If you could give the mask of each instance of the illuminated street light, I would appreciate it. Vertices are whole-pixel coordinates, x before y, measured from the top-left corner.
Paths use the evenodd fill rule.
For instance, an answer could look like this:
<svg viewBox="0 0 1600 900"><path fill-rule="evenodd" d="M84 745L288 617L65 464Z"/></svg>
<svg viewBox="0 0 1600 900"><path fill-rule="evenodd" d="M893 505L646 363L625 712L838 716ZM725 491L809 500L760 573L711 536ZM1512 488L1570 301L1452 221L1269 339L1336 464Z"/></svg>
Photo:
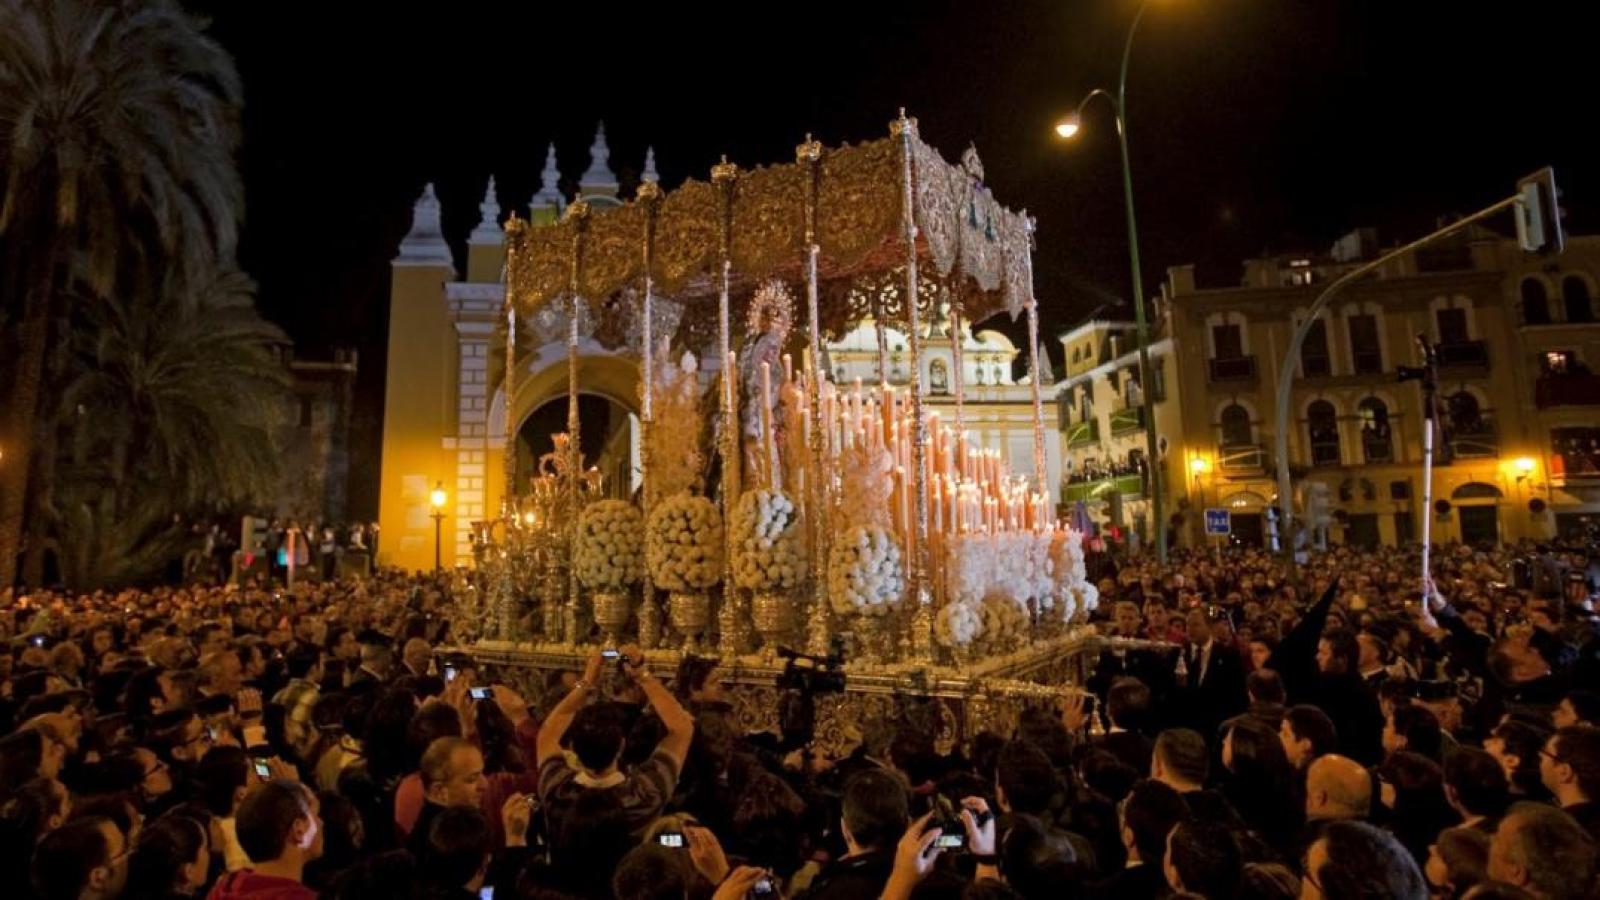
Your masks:
<svg viewBox="0 0 1600 900"><path fill-rule="evenodd" d="M1075 111L1058 121L1054 129L1057 136L1062 139L1070 140L1077 136L1081 128L1081 120L1079 112Z"/></svg>
<svg viewBox="0 0 1600 900"><path fill-rule="evenodd" d="M1533 458L1524 456L1515 460L1514 465L1517 471L1525 475L1529 475L1534 471L1536 464Z"/></svg>
<svg viewBox="0 0 1600 900"><path fill-rule="evenodd" d="M435 525L435 572L438 573L442 568L441 544L442 522L445 516L444 509L448 501L448 495L443 486L439 481L429 495L430 504L433 509L431 516Z"/></svg>

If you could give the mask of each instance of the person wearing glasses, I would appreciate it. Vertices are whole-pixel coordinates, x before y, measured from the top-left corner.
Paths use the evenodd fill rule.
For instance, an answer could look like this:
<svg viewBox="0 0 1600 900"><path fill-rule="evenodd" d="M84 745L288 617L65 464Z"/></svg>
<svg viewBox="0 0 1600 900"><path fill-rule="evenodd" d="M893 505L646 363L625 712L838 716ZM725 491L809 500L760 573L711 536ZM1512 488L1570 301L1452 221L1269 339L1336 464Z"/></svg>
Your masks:
<svg viewBox="0 0 1600 900"><path fill-rule="evenodd" d="M1552 792L1557 804L1600 843L1600 728L1579 725L1561 729L1548 739L1540 754L1540 771L1542 783Z"/></svg>

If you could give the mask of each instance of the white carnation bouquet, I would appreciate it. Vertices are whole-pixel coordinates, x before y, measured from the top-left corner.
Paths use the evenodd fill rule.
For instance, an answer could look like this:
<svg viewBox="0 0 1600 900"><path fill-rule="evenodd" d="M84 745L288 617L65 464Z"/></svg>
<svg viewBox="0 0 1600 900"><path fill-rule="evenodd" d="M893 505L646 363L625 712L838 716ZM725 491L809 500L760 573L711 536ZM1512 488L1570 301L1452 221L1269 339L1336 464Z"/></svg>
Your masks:
<svg viewBox="0 0 1600 900"><path fill-rule="evenodd" d="M994 576L996 556L994 544L996 539L993 535L971 533L952 537L947 542L948 569L948 580L953 600L975 604L981 601L987 592Z"/></svg>
<svg viewBox="0 0 1600 900"><path fill-rule="evenodd" d="M978 604L966 601L957 600L948 603L939 610L935 617L935 639L940 645L954 649L969 647L984 634L984 620Z"/></svg>
<svg viewBox="0 0 1600 900"><path fill-rule="evenodd" d="M856 614L874 616L886 615L891 605L899 602L904 592L900 550L887 528L870 525L857 525L841 534L830 549L828 577L830 603L835 612L842 615Z"/></svg>
<svg viewBox="0 0 1600 900"><path fill-rule="evenodd" d="M715 503L705 497L684 493L665 498L651 512L646 535L646 559L654 584L670 592L697 592L709 589L720 580L723 566L723 521Z"/></svg>
<svg viewBox="0 0 1600 900"><path fill-rule="evenodd" d="M1000 591L987 595L979 607L983 622L983 639L993 650L1002 651L1011 649L1026 638L1029 628L1029 618L1025 606L1015 597Z"/></svg>
<svg viewBox="0 0 1600 900"><path fill-rule="evenodd" d="M642 577L644 566L644 539L642 514L632 504L620 499L605 499L590 504L579 517L574 566L579 579L585 586L598 591L616 592L624 590Z"/></svg>
<svg viewBox="0 0 1600 900"><path fill-rule="evenodd" d="M1053 534L1049 531L1024 532L1019 537L1023 545L1020 550L1023 561L1023 579L1026 586L1023 596L1034 601L1038 609L1047 610L1053 606L1055 587L1055 565L1052 555Z"/></svg>
<svg viewBox="0 0 1600 900"><path fill-rule="evenodd" d="M803 580L805 569L805 543L794 502L780 491L763 489L744 492L736 505L731 520L734 580L738 587L755 591L769 591L795 587Z"/></svg>

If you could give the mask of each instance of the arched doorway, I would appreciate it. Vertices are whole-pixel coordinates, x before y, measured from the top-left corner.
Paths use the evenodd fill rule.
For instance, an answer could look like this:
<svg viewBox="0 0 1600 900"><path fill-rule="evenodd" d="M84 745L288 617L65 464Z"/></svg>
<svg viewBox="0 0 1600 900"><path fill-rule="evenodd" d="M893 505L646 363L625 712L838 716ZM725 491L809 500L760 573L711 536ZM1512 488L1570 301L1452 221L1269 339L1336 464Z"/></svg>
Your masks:
<svg viewBox="0 0 1600 900"><path fill-rule="evenodd" d="M1501 491L1493 485L1480 482L1471 482L1454 490L1451 499L1458 511L1461 541L1467 544L1498 543L1500 539L1498 516L1498 505L1502 495Z"/></svg>
<svg viewBox="0 0 1600 900"><path fill-rule="evenodd" d="M579 393L580 452L584 468L596 467L602 472L605 496L627 498L638 484L638 420L632 411L614 399L600 394ZM562 395L548 400L533 410L522 422L517 432L516 465L517 494L526 493L530 479L538 474L539 460L554 450L554 435L568 431L568 398Z"/></svg>
<svg viewBox="0 0 1600 900"><path fill-rule="evenodd" d="M1222 506L1229 512L1230 530L1229 543L1235 546L1262 547L1265 543L1265 531L1263 515L1268 504L1267 499L1254 491L1241 490L1222 500Z"/></svg>

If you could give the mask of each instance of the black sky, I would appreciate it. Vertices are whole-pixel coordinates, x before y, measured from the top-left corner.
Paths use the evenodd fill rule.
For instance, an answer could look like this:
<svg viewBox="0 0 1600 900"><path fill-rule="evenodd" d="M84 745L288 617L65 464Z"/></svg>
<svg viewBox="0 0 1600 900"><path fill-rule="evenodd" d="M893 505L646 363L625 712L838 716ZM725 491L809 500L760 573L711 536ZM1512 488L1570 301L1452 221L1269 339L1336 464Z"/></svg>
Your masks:
<svg viewBox="0 0 1600 900"><path fill-rule="evenodd" d="M259 305L313 356L332 346L357 346L363 371L352 499L357 513L374 513L389 266L423 182L437 182L448 236L463 242L491 171L504 207L523 206L536 188L546 143L554 140L566 175L581 173L596 120L606 121L614 167L626 179L653 143L665 186L705 173L722 152L745 166L787 160L806 131L829 144L878 137L902 104L920 120L923 136L953 159L971 140L1000 202L1039 217L1038 287L1047 335L1129 290L1126 246L1114 136L1104 107L1094 111L1076 145L1057 143L1048 126L1091 87L1112 85L1133 0L856 0L850 3L427 3L423 4L196 2L238 62L246 86L244 169L248 207L240 261L260 285ZM1454 3L1405 0L1154 0L1136 41L1129 87L1130 140L1147 291L1168 265L1194 261L1211 281L1235 281L1240 259L1265 251L1320 250L1352 226L1377 225L1388 238L1416 236L1440 214L1473 209L1508 193L1517 177L1547 163L1556 165L1572 230L1586 230L1600 204L1594 25L1580 3Z"/></svg>

